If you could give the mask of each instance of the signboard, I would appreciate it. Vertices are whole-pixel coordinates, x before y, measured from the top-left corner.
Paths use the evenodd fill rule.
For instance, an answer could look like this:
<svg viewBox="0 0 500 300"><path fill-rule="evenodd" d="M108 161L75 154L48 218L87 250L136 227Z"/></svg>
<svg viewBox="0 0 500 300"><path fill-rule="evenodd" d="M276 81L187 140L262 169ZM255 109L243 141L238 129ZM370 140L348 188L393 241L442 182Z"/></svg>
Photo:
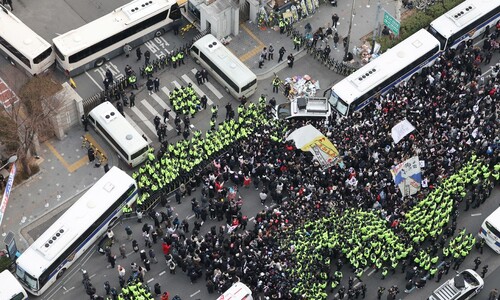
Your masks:
<svg viewBox="0 0 500 300"><path fill-rule="evenodd" d="M13 185L14 179L16 172L16 165L17 164L13 163L12 164L9 177L5 189L0 206L0 225L2 221L6 210L9 198L10 193Z"/></svg>
<svg viewBox="0 0 500 300"><path fill-rule="evenodd" d="M397 20L391 15L386 11L384 11L384 25L385 25L393 32L395 36L398 36L399 34L400 26L400 22Z"/></svg>

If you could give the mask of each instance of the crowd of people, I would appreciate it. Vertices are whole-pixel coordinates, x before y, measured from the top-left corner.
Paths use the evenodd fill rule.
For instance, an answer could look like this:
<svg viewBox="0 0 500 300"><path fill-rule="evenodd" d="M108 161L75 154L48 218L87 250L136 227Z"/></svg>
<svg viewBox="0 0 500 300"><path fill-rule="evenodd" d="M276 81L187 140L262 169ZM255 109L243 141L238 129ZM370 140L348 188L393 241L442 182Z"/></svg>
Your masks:
<svg viewBox="0 0 500 300"><path fill-rule="evenodd" d="M196 215L192 231L187 220L180 222L170 208L158 208L163 213L151 214L163 244L163 253L173 266L179 266L194 283L204 275L208 291L221 293L240 280L268 299L326 299L331 291L353 298L366 293L366 286L353 287L354 277L342 275L342 270L362 280L364 267L374 267L383 279L399 266L409 282L417 282L419 287L441 270L439 266L459 265L477 242L472 235L462 230L454 238L460 207L478 207L485 201L500 176L498 115L500 99L500 77L482 77L476 59L478 50L471 46L456 50L451 49L438 58L435 64L372 102L368 108L340 120L310 121L339 148L342 164L323 169L309 154L295 148L292 143L283 141L287 133L304 125L306 121L286 122L270 119L272 106L262 101L245 106L234 119L230 118L208 132L203 139L201 132L175 144L166 145L134 175L145 198L160 190L177 190L179 198L190 193L195 186L202 186L201 200L193 199L191 203ZM417 194L403 198L392 180L390 168L417 154L424 163L422 188ZM260 192L259 197L264 208L255 217L253 228L245 228L249 218L244 215L237 198L229 196L228 180L236 186L251 185ZM407 119L417 129L396 144L390 139L391 128L402 119ZM221 221L225 218L225 224L201 234L202 223L208 218ZM399 289L392 287L387 290L389 299L395 299ZM377 292L380 298L386 288L380 287ZM272 201L278 205L273 208L265 208ZM347 262L352 269L342 269Z"/></svg>
<svg viewBox="0 0 500 300"><path fill-rule="evenodd" d="M182 86L179 88L176 87L169 95L170 103L177 114L189 115L193 118L197 112L202 109L202 99L200 99L193 88L190 82L186 87ZM206 107L206 102L207 100L205 95L204 102L204 107Z"/></svg>

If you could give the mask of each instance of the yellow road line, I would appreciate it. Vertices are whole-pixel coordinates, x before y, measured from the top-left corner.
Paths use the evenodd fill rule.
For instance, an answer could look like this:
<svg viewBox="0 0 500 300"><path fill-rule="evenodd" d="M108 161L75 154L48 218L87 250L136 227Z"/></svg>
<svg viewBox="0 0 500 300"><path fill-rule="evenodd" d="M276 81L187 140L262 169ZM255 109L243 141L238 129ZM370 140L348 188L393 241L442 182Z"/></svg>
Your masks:
<svg viewBox="0 0 500 300"><path fill-rule="evenodd" d="M251 58L255 55L259 53L265 45L248 27L247 28L245 24L240 24L240 25L250 36L253 39L258 43L258 46L256 46L251 50L246 53L242 54L239 58L242 62L244 62Z"/></svg>
<svg viewBox="0 0 500 300"><path fill-rule="evenodd" d="M53 154L67 170L71 173L84 166L88 163L88 159L86 155L77 161L70 165L64 158L50 142L46 141L45 144ZM90 134L87 133L83 136L95 147L93 148L99 149L103 155L107 157L107 155L104 151Z"/></svg>

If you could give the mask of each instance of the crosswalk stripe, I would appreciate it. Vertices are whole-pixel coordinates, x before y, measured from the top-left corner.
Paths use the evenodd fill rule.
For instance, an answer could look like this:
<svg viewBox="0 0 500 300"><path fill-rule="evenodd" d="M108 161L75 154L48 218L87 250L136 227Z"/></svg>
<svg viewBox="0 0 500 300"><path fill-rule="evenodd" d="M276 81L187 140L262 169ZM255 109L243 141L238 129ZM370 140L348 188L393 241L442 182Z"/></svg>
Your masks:
<svg viewBox="0 0 500 300"><path fill-rule="evenodd" d="M148 121L147 117L135 106L131 108L132 110L147 127L148 127L155 137L156 137L156 130L152 122L149 119ZM142 100L141 103L145 102L147 100ZM149 135L148 136L149 138Z"/></svg>
<svg viewBox="0 0 500 300"><path fill-rule="evenodd" d="M210 90L218 99L222 99L223 97L223 96L211 83L207 81L207 82L204 83Z"/></svg>
<svg viewBox="0 0 500 300"><path fill-rule="evenodd" d="M155 116L158 116L163 119L162 117L163 113L163 110L161 113L157 113L159 112L145 100L142 100L141 102L147 110ZM173 129L175 129L167 123L167 130L169 131ZM157 95L153 94L153 95L157 97L161 100Z"/></svg>
<svg viewBox="0 0 500 300"><path fill-rule="evenodd" d="M168 110L171 110L169 106L161 99L161 97L156 94L151 94L152 98L163 108L165 108ZM167 130L169 131L173 129L173 127L167 122L166 127L167 125ZM170 111L169 114L171 116L174 118L175 118L175 113L174 115L173 111ZM161 116L163 116L163 110L161 113Z"/></svg>
<svg viewBox="0 0 500 300"><path fill-rule="evenodd" d="M172 85L173 83L175 87L180 89L181 87L181 86L178 82L174 80L173 82L172 80Z"/></svg>
<svg viewBox="0 0 500 300"><path fill-rule="evenodd" d="M189 84L190 82L192 85L192 86L196 92L200 97L205 96L207 95L195 84L192 81L186 74L183 74L181 77L185 82ZM211 106L213 105L213 101L207 96L207 103L210 107Z"/></svg>
<svg viewBox="0 0 500 300"><path fill-rule="evenodd" d="M160 89L168 96L170 96L170 90L165 86Z"/></svg>
<svg viewBox="0 0 500 300"><path fill-rule="evenodd" d="M123 113L125 114L125 117L130 124L139 132L139 134L143 135L147 135L142 130L133 120L127 113Z"/></svg>

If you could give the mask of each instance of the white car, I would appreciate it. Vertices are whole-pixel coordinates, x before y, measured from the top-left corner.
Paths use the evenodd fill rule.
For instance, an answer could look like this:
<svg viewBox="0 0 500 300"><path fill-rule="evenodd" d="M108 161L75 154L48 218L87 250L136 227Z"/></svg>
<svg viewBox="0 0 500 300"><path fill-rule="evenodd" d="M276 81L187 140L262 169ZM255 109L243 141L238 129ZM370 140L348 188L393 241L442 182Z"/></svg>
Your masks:
<svg viewBox="0 0 500 300"><path fill-rule="evenodd" d="M457 274L454 278L448 280L433 292L431 296L428 297L428 300L466 300L470 299L480 292L484 286L484 282L482 278L474 271L470 269L467 269Z"/></svg>

